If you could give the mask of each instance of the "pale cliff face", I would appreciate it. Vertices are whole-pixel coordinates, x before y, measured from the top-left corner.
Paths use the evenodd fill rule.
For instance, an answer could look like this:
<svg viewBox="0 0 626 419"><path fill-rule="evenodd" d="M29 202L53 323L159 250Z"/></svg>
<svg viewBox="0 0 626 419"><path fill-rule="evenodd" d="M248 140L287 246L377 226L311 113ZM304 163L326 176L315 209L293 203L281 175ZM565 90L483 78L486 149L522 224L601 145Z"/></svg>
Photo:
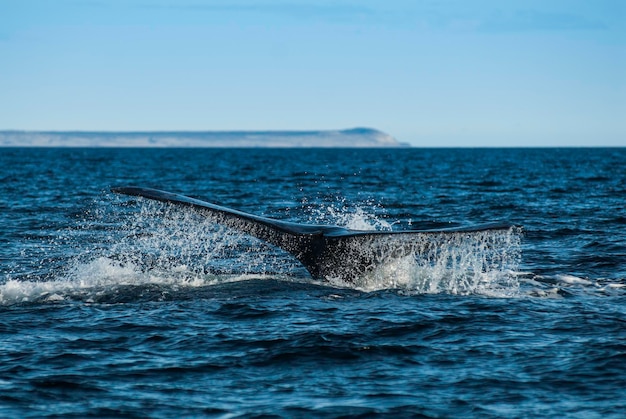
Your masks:
<svg viewBox="0 0 626 419"><path fill-rule="evenodd" d="M391 136L378 130L366 128L356 128L347 130L323 131L217 131L195 132L47 132L25 131L0 131L0 146L11 147L273 147L278 148L307 147L406 147Z"/></svg>

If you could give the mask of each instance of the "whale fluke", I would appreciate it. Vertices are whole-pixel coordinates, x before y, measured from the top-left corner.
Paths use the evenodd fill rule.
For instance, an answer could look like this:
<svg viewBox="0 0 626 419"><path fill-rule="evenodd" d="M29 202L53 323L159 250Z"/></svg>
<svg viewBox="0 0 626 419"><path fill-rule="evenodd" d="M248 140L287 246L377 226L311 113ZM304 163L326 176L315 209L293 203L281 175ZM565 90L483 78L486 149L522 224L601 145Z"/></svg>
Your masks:
<svg viewBox="0 0 626 419"><path fill-rule="evenodd" d="M272 244L292 254L308 271L312 277L322 279L332 279L337 278L352 283L358 278L374 270L379 265L388 260L408 255L417 251L421 253L437 238L467 233L476 233L512 229L513 225L505 223L491 223L468 227L431 230L382 231L353 230L334 225L304 224L289 222L250 214L179 194L148 188L130 186L111 188L114 193L140 197L188 207L210 218L217 223L230 227Z"/></svg>

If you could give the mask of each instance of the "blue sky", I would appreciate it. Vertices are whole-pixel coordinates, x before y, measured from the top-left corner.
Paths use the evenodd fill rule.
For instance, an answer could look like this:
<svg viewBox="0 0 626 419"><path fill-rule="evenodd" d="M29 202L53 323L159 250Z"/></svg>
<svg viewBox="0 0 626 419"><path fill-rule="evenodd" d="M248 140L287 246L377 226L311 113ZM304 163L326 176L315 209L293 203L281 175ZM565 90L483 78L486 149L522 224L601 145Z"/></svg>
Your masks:
<svg viewBox="0 0 626 419"><path fill-rule="evenodd" d="M412 0L219 1L185 0L0 0L0 129L53 130L224 130L339 129L360 126L377 128L416 146L626 146L626 1L618 0Z"/></svg>

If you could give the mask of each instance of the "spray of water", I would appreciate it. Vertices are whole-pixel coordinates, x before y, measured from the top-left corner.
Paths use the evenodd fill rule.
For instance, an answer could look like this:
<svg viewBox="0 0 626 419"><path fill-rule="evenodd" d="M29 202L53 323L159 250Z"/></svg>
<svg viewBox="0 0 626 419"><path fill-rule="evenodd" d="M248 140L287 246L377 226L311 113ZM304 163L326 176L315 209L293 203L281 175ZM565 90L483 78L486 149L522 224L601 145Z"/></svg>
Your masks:
<svg viewBox="0 0 626 419"><path fill-rule="evenodd" d="M375 214L383 212L384 214L384 209L377 203L371 200L366 200L355 205L350 203L345 197L335 197L333 201L327 202L322 206L310 205L305 199L303 202L304 209L308 216L308 222L318 224L333 224L355 230L362 230L367 231L371 230L392 231L392 224Z"/></svg>
<svg viewBox="0 0 626 419"><path fill-rule="evenodd" d="M0 286L0 304L30 301L51 301L76 298L86 302L98 298L99 294L117 292L121 287L164 286L171 290L183 287L200 287L230 281L261 278L311 282L304 268L290 255L263 242L217 224L193 211L150 201L139 200L139 206L115 205L116 214L101 211L67 234L84 243L88 236L89 248L72 245L78 251L67 258L64 268L53 278L7 278ZM347 282L339 278L325 278L323 284L369 291L392 288L404 293L424 293L481 294L499 296L514 296L520 287L517 278L509 273L515 270L520 254L520 233L513 229L509 231L424 235L403 243L402 235L370 243L358 243L351 249L346 249L345 258L363 251L375 253L375 265L355 282ZM341 207L330 206L317 210L320 216L312 222L337 224L360 230L391 230L391 225L360 207L346 210L344 202ZM63 243L71 243L72 239L65 236Z"/></svg>
<svg viewBox="0 0 626 419"><path fill-rule="evenodd" d="M372 236L365 242L359 241L345 251L348 257L354 258L358 257L374 261L367 272L358 278L354 286L365 291L385 289L397 289L407 293L483 294L502 297L517 295L519 287L518 279L508 274L516 269L520 258L520 234L515 228L505 231L489 231L465 233L412 234L388 236ZM333 278L333 283L338 286L348 286L341 278Z"/></svg>
<svg viewBox="0 0 626 419"><path fill-rule="evenodd" d="M515 270L520 257L520 232L514 229L506 231L425 235L378 236L367 242L360 241L341 251L344 258L361 258L364 251L373 254L373 267L355 282L347 282L341 278L326 278L323 283L369 291L392 288L414 293L435 293L513 295L518 289L517 279L507 273ZM194 283L208 275L213 283L221 277L232 277L238 275L264 275L310 281L302 267L290 255L237 231L223 227L192 211L151 202L143 202L140 211L130 218L124 228L126 236L114 246L108 257L116 259L125 266L132 265L144 272L158 273L163 277L176 276L178 281ZM331 223L361 230L391 230L391 225L360 208L346 210L344 201L339 208L332 205L316 210L320 215L313 222Z"/></svg>

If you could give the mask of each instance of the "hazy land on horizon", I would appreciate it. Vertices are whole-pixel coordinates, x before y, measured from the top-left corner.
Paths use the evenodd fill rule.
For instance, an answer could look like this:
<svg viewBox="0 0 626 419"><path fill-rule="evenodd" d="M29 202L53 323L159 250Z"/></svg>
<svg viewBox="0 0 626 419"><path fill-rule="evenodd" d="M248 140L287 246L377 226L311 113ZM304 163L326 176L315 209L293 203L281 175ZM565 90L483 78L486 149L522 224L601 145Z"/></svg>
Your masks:
<svg viewBox="0 0 626 419"><path fill-rule="evenodd" d="M144 131L138 132L90 131L0 131L0 147L261 147L288 148L311 147L346 148L409 147L407 143L402 143L390 135L376 129L364 128L341 130L293 131Z"/></svg>

